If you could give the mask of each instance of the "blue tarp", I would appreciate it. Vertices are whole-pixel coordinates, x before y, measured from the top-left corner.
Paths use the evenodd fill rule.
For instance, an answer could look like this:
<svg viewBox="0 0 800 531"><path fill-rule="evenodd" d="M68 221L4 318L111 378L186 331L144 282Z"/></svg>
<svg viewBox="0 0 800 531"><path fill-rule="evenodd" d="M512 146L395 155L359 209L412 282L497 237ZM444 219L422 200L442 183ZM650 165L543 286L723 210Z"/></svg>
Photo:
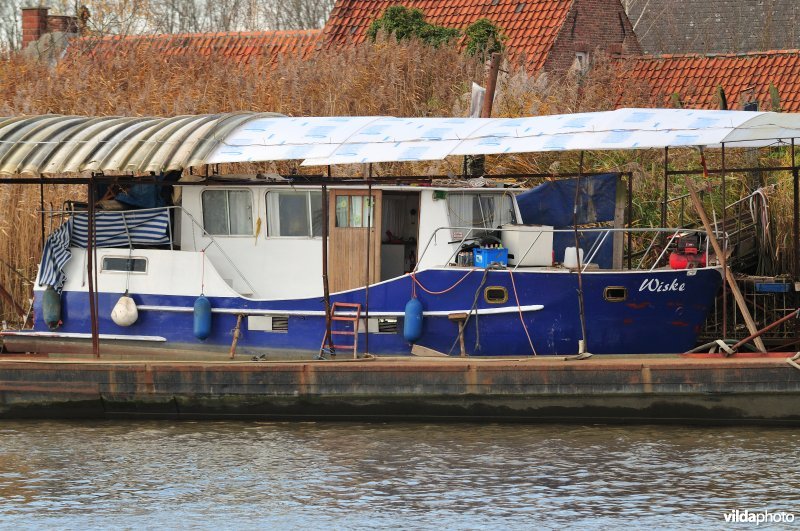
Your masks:
<svg viewBox="0 0 800 531"><path fill-rule="evenodd" d="M517 200L523 224L550 225L557 229L573 228L573 208L575 204L576 186L580 180L580 190L578 198L577 224L579 228L586 225L614 221L616 190L620 177L618 173L591 176L586 176L579 179L567 179L547 182L517 196ZM613 247L612 238L609 234L592 261L602 268L611 268L613 259L612 255ZM573 233L555 233L553 242L556 260L562 261L566 247L575 247L575 242ZM588 253L596 239L602 238L602 233L583 233L579 244L584 251L584 258L589 259Z"/></svg>

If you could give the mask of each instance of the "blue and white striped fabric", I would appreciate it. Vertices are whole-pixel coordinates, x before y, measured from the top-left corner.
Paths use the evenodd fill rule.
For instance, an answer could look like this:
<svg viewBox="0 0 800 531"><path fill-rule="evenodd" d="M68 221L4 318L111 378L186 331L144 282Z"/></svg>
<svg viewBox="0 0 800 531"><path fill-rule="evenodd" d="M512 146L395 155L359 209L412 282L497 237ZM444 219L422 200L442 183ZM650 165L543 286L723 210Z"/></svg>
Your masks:
<svg viewBox="0 0 800 531"><path fill-rule="evenodd" d="M157 245L170 243L169 226L169 209L159 210L114 212L97 212L95 217L96 247L128 247L136 245ZM88 239L88 214L78 214L69 219L50 235L44 247L39 279L39 286L51 285L60 293L66 278L62 270L71 257L70 247L86 248Z"/></svg>

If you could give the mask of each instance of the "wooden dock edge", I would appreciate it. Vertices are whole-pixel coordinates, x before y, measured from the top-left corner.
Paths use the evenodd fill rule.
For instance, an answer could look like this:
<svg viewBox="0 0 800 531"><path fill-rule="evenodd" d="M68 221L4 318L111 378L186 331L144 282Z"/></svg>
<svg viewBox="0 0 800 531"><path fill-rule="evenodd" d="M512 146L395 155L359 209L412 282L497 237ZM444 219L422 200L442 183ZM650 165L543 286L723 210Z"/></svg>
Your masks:
<svg viewBox="0 0 800 531"><path fill-rule="evenodd" d="M800 372L781 358L733 359L636 358L575 361L542 358L509 360L435 359L372 360L341 362L227 362L107 361L28 359L0 359L0 418L92 418L372 420L622 423L737 424L800 425Z"/></svg>

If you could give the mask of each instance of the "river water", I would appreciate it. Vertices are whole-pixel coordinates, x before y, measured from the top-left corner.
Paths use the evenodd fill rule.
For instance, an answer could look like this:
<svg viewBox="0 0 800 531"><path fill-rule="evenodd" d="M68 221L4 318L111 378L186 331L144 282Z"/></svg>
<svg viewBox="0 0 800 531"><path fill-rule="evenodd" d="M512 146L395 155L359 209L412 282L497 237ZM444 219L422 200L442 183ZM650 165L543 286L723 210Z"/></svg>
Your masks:
<svg viewBox="0 0 800 531"><path fill-rule="evenodd" d="M724 513L736 509L754 511L797 511L800 528L800 432L793 429L464 424L408 424L205 422L104 422L0 421L0 525L4 528L218 528L351 529L380 528L451 529L616 528L622 524L655 529L687 526L717 528L725 526Z"/></svg>

